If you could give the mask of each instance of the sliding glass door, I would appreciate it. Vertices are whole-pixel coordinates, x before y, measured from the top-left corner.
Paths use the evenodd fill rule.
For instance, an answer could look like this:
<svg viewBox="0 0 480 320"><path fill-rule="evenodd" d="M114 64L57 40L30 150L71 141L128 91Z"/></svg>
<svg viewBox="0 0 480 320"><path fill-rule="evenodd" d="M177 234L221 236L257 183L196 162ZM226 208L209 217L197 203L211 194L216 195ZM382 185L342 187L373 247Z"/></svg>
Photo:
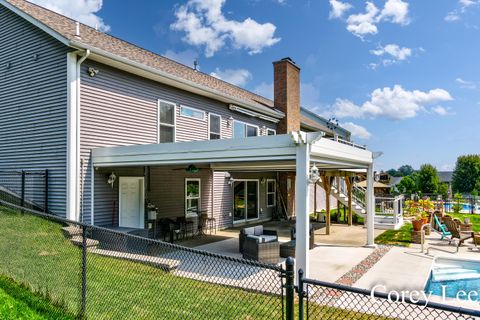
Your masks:
<svg viewBox="0 0 480 320"><path fill-rule="evenodd" d="M259 184L258 180L235 180L233 189L234 197L234 222L245 222L251 220L259 219L258 210L259 188Z"/></svg>

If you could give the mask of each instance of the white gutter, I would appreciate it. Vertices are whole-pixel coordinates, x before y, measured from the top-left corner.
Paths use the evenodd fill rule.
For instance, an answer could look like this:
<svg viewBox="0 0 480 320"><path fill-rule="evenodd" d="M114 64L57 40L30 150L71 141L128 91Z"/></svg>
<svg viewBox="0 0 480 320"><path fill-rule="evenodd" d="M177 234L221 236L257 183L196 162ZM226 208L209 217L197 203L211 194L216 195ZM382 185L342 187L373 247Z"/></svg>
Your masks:
<svg viewBox="0 0 480 320"><path fill-rule="evenodd" d="M227 103L236 104L255 111L268 115L277 119L282 119L285 115L284 113L259 104L257 105L252 104L243 100L238 99L225 94L219 91L173 75L131 60L115 55L103 50L83 44L83 43L75 41L70 41L69 45L75 48L91 51L92 55L96 55L119 62L161 77L172 82L185 85L196 89L205 93L209 93L209 95L219 100Z"/></svg>

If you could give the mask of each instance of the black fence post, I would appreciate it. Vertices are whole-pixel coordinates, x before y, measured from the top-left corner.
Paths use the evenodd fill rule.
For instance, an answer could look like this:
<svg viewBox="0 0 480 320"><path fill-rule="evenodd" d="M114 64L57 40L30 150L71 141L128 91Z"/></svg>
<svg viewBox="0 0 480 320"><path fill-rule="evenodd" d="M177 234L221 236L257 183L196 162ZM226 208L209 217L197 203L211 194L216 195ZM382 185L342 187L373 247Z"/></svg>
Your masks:
<svg viewBox="0 0 480 320"><path fill-rule="evenodd" d="M301 268L298 272L298 295L299 301L298 305L299 311L299 320L303 320L304 318L304 285L303 281L304 273L302 269Z"/></svg>
<svg viewBox="0 0 480 320"><path fill-rule="evenodd" d="M81 299L80 314L80 318L83 319L87 317L85 317L86 307L86 300L87 286L86 282L87 282L86 276L87 266L87 227L83 225L82 230L82 267L81 282L82 280L81 287Z"/></svg>
<svg viewBox="0 0 480 320"><path fill-rule="evenodd" d="M294 290L295 292L294 278L295 274L294 269L294 261L292 257L288 257L286 261L286 274L285 272L286 280L285 284L286 292L286 320L294 320Z"/></svg>
<svg viewBox="0 0 480 320"><path fill-rule="evenodd" d="M24 170L22 170L21 173L21 207L24 207L25 197L25 175L26 175Z"/></svg>
<svg viewBox="0 0 480 320"><path fill-rule="evenodd" d="M49 186L48 188L49 180L49 171L47 168L45 171L45 181L44 190L45 192L44 197L45 195L44 202L44 212L48 212L48 207L49 191L48 193Z"/></svg>

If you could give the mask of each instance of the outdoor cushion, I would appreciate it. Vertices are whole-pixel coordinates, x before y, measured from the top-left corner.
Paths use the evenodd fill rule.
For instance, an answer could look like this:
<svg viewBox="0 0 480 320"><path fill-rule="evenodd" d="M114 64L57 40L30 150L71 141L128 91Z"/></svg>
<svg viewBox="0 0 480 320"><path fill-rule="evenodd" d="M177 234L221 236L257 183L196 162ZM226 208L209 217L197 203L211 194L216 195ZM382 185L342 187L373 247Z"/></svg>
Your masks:
<svg viewBox="0 0 480 320"><path fill-rule="evenodd" d="M266 242L272 242L277 240L277 236L271 235L263 235L260 237L264 240L262 242L268 243Z"/></svg>
<svg viewBox="0 0 480 320"><path fill-rule="evenodd" d="M245 235L254 235L255 233L255 229L254 227L250 227L248 228L244 228L244 230L243 230Z"/></svg>
<svg viewBox="0 0 480 320"><path fill-rule="evenodd" d="M250 238L255 239L259 242L257 243L262 243L264 242L264 238L261 236L253 235L249 235L246 237Z"/></svg>
<svg viewBox="0 0 480 320"><path fill-rule="evenodd" d="M261 226L255 226L254 229L254 235L258 236L263 235L263 225L259 225Z"/></svg>

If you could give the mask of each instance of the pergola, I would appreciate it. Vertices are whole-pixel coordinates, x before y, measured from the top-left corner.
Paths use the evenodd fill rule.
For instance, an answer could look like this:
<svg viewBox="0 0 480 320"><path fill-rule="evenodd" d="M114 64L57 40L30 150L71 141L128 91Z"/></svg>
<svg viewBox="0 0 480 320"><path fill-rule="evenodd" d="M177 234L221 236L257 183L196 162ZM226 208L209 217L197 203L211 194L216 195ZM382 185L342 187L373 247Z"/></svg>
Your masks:
<svg viewBox="0 0 480 320"><path fill-rule="evenodd" d="M257 171L296 171L295 185L296 241L296 269L303 269L305 276L309 276L309 251L308 247L309 227L309 185L311 181L311 169L314 164L324 176L323 181L328 181L325 177L340 176L350 176L355 172L367 172L367 217L366 221L367 233L367 246L374 246L374 204L373 181L373 152L345 143L324 138L320 132L308 133L294 133L290 134L267 136L251 137L243 139L229 139L175 143L126 146L98 148L92 151L93 167L119 167L152 166L191 164L208 164L213 170L222 171L234 170Z"/></svg>

